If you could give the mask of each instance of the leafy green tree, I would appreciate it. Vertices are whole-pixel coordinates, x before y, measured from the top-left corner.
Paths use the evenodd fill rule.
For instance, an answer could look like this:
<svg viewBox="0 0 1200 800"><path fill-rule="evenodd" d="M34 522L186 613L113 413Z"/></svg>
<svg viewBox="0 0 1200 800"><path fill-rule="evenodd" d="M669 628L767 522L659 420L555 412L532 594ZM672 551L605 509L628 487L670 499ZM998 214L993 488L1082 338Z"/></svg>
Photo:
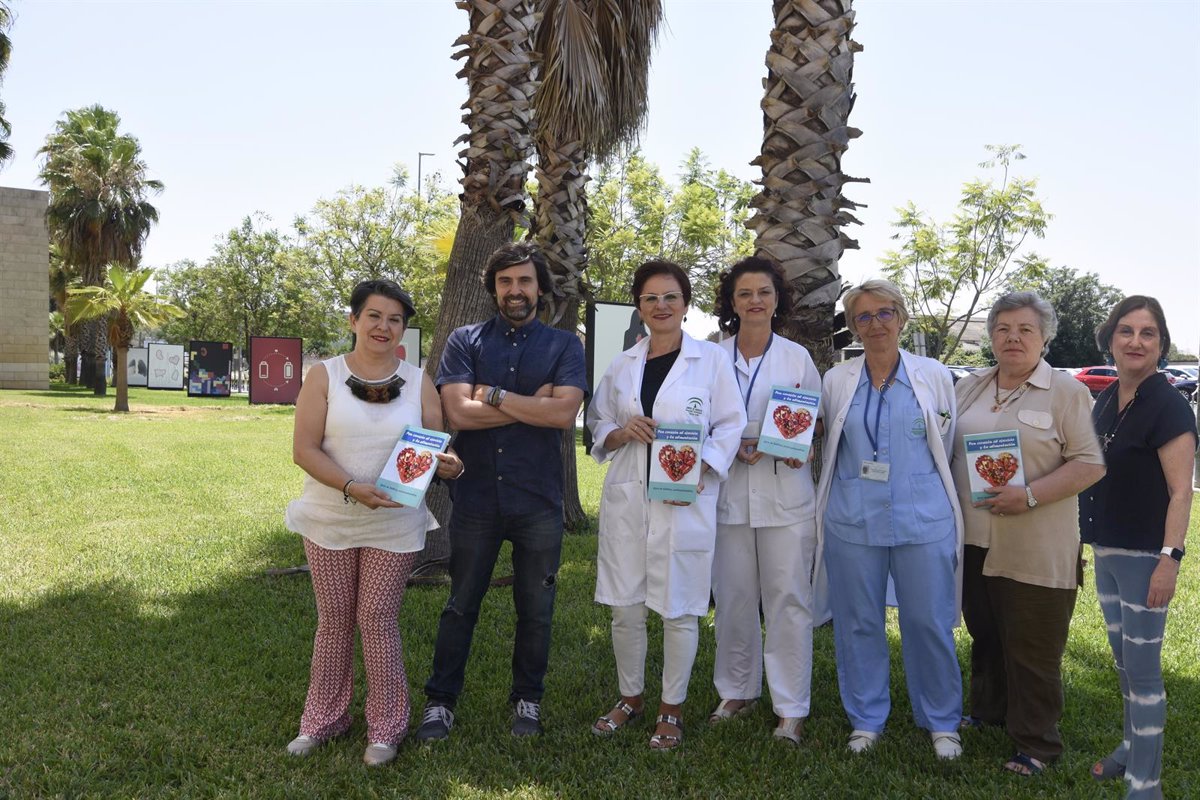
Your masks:
<svg viewBox="0 0 1200 800"><path fill-rule="evenodd" d="M711 312L717 273L734 261L753 253L754 235L744 227L754 187L722 170L712 170L700 150L693 148L683 162L678 186L673 187L663 178L659 169L636 151L623 160L616 160L603 167L591 193L588 235L589 267L586 277L592 296L599 300L627 302L633 270L647 259L663 257L681 264L693 281L693 304Z"/></svg>
<svg viewBox="0 0 1200 800"><path fill-rule="evenodd" d="M1035 291L1054 307L1058 320L1058 331L1046 357L1050 365L1058 367L1083 367L1102 363L1103 356L1095 343L1095 331L1104 322L1109 312L1124 296L1118 288L1102 283L1096 273L1081 273L1069 267L1050 268L1032 280L1019 284L1015 288Z"/></svg>
<svg viewBox="0 0 1200 800"><path fill-rule="evenodd" d="M144 287L154 273L150 268L129 270L113 264L106 272L105 284L101 286L87 286L69 289L67 307L71 316L79 320L96 320L106 322L108 339L116 349L114 361L116 384L115 412L128 412L127 352L137 329L153 328L173 317L182 317L184 312L162 297L145 292Z"/></svg>
<svg viewBox="0 0 1200 800"><path fill-rule="evenodd" d="M119 132L120 116L98 104L64 113L38 153L44 157L39 177L51 193L46 217L52 240L69 266L78 272L85 286L104 287L105 270L110 263L132 268L138 261L151 226L158 221L158 213L147 197L162 190L163 183L147 178L148 169L141 157L141 145L134 136ZM83 333L82 351L93 366L91 380L96 395L106 395L105 361L108 345L104 320L94 319Z"/></svg>
<svg viewBox="0 0 1200 800"><path fill-rule="evenodd" d="M0 1L0 82L1 84L9 63L12 45L8 32L11 26L12 14L8 3ZM4 103L0 100L0 167L13 157L13 151L7 140L11 134L11 125L4 116L6 112Z"/></svg>
<svg viewBox="0 0 1200 800"><path fill-rule="evenodd" d="M914 325L927 334L930 356L944 360L957 349L967 324L976 312L989 306L998 295L1016 284L1036 281L1048 269L1045 261L1034 253L1022 250L1030 236L1041 238L1052 215L1046 213L1036 195L1036 180L1009 176L1010 163L1025 158L1018 145L986 146L992 157L979 166L1000 171L999 183L975 179L964 184L955 217L945 226L926 218L913 202L900 210L893 239L902 242L899 250L888 251L882 259L885 275L905 292Z"/></svg>
<svg viewBox="0 0 1200 800"><path fill-rule="evenodd" d="M331 335L341 335L350 292L359 281L375 278L392 278L413 296L417 314L415 323L431 334L439 310L446 255L441 244L457 223L457 200L432 180L424 198L404 191L407 175L399 168L388 187L365 188L355 185L341 191L332 199L320 199L309 216L296 219L297 257L308 263L321 289Z"/></svg>

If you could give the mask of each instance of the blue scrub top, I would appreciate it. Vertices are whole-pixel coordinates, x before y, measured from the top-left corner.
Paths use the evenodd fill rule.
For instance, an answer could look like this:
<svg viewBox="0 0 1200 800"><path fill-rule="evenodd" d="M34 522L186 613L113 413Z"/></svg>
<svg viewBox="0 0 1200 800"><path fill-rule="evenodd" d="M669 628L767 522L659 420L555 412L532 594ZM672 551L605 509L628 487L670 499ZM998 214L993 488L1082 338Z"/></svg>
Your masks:
<svg viewBox="0 0 1200 800"><path fill-rule="evenodd" d="M894 382L883 395L868 385L865 368L848 409L837 453L837 460L825 520L825 530L843 541L866 546L898 546L939 541L954 531L953 509L928 445L925 420L902 360ZM861 464L869 459L890 464L889 480L885 483L861 477ZM866 425L870 425L873 433L878 404L882 398L883 407L879 419L877 458L868 438ZM869 392L871 396L865 425L863 412Z"/></svg>

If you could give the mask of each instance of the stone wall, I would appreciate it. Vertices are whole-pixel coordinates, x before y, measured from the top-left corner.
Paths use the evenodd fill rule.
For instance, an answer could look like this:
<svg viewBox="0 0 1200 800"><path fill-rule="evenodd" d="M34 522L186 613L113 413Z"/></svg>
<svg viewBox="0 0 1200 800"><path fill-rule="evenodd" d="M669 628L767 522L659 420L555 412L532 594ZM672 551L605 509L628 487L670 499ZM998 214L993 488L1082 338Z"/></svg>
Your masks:
<svg viewBox="0 0 1200 800"><path fill-rule="evenodd" d="M0 389L47 389L49 384L48 365L49 345L48 322L49 299L48 258L48 234L45 221L48 193L40 191L0 187Z"/></svg>

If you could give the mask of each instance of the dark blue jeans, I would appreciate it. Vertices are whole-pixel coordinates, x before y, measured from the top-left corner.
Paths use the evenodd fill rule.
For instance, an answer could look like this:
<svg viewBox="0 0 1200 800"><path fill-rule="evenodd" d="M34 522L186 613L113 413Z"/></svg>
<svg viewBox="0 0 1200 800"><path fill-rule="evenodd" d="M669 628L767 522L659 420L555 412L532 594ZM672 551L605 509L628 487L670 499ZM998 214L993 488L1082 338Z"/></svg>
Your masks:
<svg viewBox="0 0 1200 800"><path fill-rule="evenodd" d="M509 701L525 700L539 703L543 694L550 647L552 617L563 532L561 509L514 515L484 516L473 514L471 509L456 503L449 522L451 594L440 618L432 673L424 689L430 703L453 707L462 689L473 633L502 543L512 541L513 595L517 620L512 660L513 680Z"/></svg>

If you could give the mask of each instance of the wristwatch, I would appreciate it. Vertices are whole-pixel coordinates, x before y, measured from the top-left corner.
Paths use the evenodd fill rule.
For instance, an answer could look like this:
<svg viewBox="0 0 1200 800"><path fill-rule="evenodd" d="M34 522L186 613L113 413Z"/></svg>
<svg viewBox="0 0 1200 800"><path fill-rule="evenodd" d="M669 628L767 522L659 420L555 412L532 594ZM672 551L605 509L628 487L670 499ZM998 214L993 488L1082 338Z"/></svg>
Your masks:
<svg viewBox="0 0 1200 800"><path fill-rule="evenodd" d="M1026 485L1025 490L1027 502L1027 506L1032 509L1036 507L1038 503L1032 492L1031 487L1027 486Z"/></svg>
<svg viewBox="0 0 1200 800"><path fill-rule="evenodd" d="M1181 562L1185 554L1185 550L1181 548L1173 548L1165 545L1160 551L1160 555L1166 555L1177 562Z"/></svg>

